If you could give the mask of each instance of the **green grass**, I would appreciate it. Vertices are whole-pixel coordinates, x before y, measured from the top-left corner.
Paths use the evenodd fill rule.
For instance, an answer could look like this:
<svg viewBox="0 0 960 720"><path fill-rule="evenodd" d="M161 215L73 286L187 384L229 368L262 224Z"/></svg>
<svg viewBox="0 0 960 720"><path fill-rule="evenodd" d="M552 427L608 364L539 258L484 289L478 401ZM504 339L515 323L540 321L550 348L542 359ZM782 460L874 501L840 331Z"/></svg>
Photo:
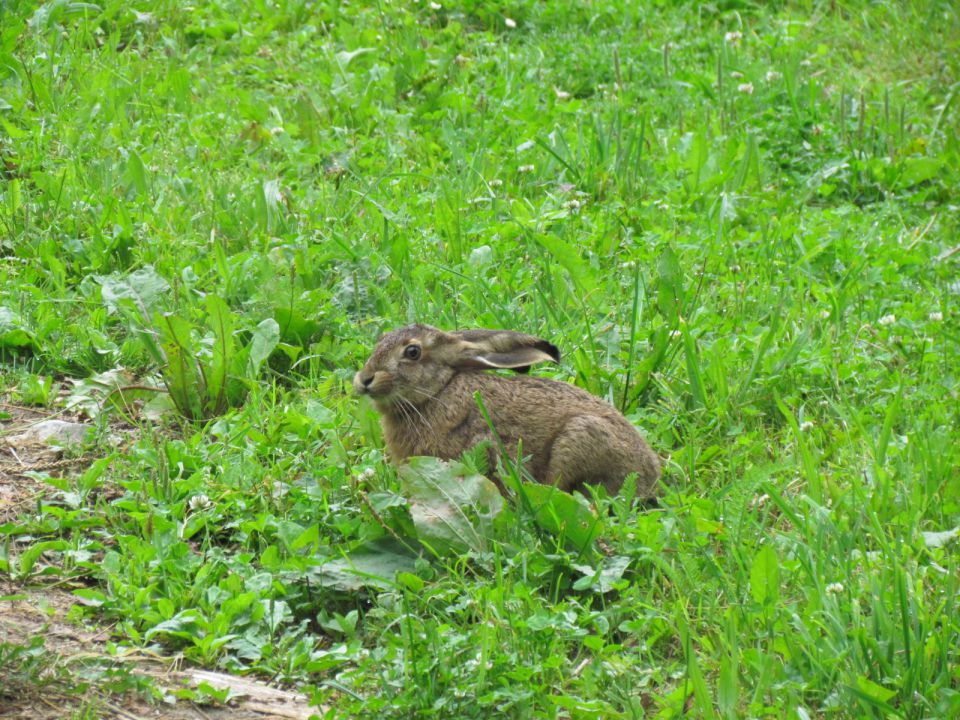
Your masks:
<svg viewBox="0 0 960 720"><path fill-rule="evenodd" d="M543 2L248 2L38 3L0 4L0 357L11 401L56 405L48 376L101 413L100 440L86 451L106 457L76 476L55 479L30 513L0 526L0 569L21 580L76 579L93 616L114 623L117 642L182 652L191 662L298 684L340 717L952 718L960 714L960 400L958 206L960 202L960 16L951 2L615 3ZM564 365L545 372L609 399L637 423L667 460L661 508L647 511L622 498L602 499L601 545L579 546L515 498L479 542L455 552L429 552L428 531L410 520L410 485L385 463L373 410L349 397L349 381L381 331L414 320L446 327L506 327L545 336L562 348ZM341 572L347 555L403 570L387 583L350 583ZM137 432L121 447L108 433L113 422L132 422ZM120 368L125 380L89 379Z"/></svg>

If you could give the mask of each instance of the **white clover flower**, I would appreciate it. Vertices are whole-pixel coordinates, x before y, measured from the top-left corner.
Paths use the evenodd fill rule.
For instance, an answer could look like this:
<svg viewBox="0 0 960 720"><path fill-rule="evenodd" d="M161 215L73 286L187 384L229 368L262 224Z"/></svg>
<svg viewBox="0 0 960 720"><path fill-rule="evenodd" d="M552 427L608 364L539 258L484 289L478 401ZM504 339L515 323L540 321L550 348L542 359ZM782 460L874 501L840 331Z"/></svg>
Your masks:
<svg viewBox="0 0 960 720"><path fill-rule="evenodd" d="M557 99L563 101L571 99L571 94L568 92L560 89L556 87L553 87Z"/></svg>
<svg viewBox="0 0 960 720"><path fill-rule="evenodd" d="M735 47L739 45L743 37L742 32L738 31L733 31L725 33L724 38L725 41Z"/></svg>
<svg viewBox="0 0 960 720"><path fill-rule="evenodd" d="M766 73L765 78L767 82L773 82L779 80L783 77L782 73L777 71L771 70Z"/></svg>
<svg viewBox="0 0 960 720"><path fill-rule="evenodd" d="M582 204L580 200L576 199L567 200L563 205L564 208L571 209L575 210L580 208Z"/></svg>
<svg viewBox="0 0 960 720"><path fill-rule="evenodd" d="M431 9L436 11L442 9L442 5L439 3L435 2L431 2L430 5Z"/></svg>
<svg viewBox="0 0 960 720"><path fill-rule="evenodd" d="M672 330L670 333L670 339L678 339L682 337L682 332L679 330Z"/></svg>
<svg viewBox="0 0 960 720"><path fill-rule="evenodd" d="M743 77L743 73L738 71L731 71L730 76L734 79L740 79Z"/></svg>
<svg viewBox="0 0 960 720"><path fill-rule="evenodd" d="M812 131L813 135L817 136L821 136L824 131L823 125L818 123L813 126Z"/></svg>
<svg viewBox="0 0 960 720"><path fill-rule="evenodd" d="M841 593L844 591L844 587L842 583L836 582L827 585L825 589L826 593L832 595Z"/></svg>
<svg viewBox="0 0 960 720"><path fill-rule="evenodd" d="M934 311L929 314L928 319L933 322L942 322L943 318L943 313L939 311Z"/></svg>
<svg viewBox="0 0 960 720"><path fill-rule="evenodd" d="M829 310L822 310L820 314L820 318L824 320L826 320L830 318L831 314Z"/></svg>
<svg viewBox="0 0 960 720"><path fill-rule="evenodd" d="M730 272L734 273L735 274L739 273L741 271L741 267L740 265L735 263L736 264L732 264L729 268Z"/></svg>
<svg viewBox="0 0 960 720"><path fill-rule="evenodd" d="M372 479L376 474L374 468L367 468L359 473L358 478L361 482L366 482Z"/></svg>
<svg viewBox="0 0 960 720"><path fill-rule="evenodd" d="M737 91L748 95L752 95L754 88L753 84L749 82L738 84Z"/></svg>
<svg viewBox="0 0 960 720"><path fill-rule="evenodd" d="M503 186L503 180L496 178L489 180L488 184L490 188L495 188Z"/></svg>
<svg viewBox="0 0 960 720"><path fill-rule="evenodd" d="M189 509L192 511L204 510L212 507L212 503L206 494L198 494L190 498L188 505Z"/></svg>
<svg viewBox="0 0 960 720"><path fill-rule="evenodd" d="M505 25L508 29L514 29L517 27L517 23L512 18L506 17L504 21Z"/></svg>
<svg viewBox="0 0 960 720"><path fill-rule="evenodd" d="M814 427L814 423L811 421L805 421L800 424L799 428L801 432L807 432L811 431Z"/></svg>
<svg viewBox="0 0 960 720"><path fill-rule="evenodd" d="M883 315L878 321L878 324L882 326L890 326L896 322L896 318L894 314Z"/></svg>
<svg viewBox="0 0 960 720"><path fill-rule="evenodd" d="M531 173L534 171L535 167L533 164L526 164L518 167L518 173Z"/></svg>

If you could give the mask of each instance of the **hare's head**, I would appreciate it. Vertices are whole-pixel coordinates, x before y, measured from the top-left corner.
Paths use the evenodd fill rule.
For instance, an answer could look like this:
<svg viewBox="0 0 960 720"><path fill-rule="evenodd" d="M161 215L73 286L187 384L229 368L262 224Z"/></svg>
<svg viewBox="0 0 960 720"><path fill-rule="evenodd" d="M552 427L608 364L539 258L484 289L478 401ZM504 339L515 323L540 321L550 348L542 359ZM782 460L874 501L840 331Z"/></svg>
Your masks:
<svg viewBox="0 0 960 720"><path fill-rule="evenodd" d="M357 394L370 396L382 411L400 402L421 405L436 397L458 372L500 368L526 372L533 363L548 361L559 362L559 352L555 346L544 340L517 332L498 330L473 330L446 332L425 324L414 324L383 335L379 340L370 358L353 379L353 388Z"/></svg>

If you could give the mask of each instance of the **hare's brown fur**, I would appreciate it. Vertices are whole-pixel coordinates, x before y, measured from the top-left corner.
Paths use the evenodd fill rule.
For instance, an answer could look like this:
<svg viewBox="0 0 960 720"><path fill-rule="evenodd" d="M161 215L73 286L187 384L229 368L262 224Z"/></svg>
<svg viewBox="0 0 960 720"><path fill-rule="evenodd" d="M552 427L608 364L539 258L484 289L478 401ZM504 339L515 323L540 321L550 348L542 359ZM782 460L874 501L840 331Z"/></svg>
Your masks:
<svg viewBox="0 0 960 720"><path fill-rule="evenodd" d="M527 459L526 468L537 481L569 490L585 485L604 485L611 494L619 490L626 475L637 473L638 494L648 498L656 493L660 469L658 458L631 423L607 403L570 384L534 377L506 377L484 373L483 368L503 367L524 371L534 362L560 359L555 346L535 337L507 331L475 330L449 334L425 325L411 325L383 336L363 369L354 377L354 390L371 397L381 413L387 448L394 463L416 455L429 455L452 460L482 441L490 441L490 457L494 460L497 445L474 397L478 392L502 446L511 459L517 459L518 449ZM418 354L415 359L404 354Z"/></svg>

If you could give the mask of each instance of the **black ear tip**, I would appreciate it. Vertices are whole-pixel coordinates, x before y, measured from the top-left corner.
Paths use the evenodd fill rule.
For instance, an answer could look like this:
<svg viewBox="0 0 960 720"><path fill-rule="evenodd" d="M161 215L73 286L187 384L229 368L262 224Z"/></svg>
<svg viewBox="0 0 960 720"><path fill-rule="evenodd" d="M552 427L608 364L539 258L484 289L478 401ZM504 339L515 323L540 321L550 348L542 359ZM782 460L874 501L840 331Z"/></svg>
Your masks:
<svg viewBox="0 0 960 720"><path fill-rule="evenodd" d="M561 357L559 349L554 345L546 341L541 341L537 348L550 355L554 362L559 363Z"/></svg>

